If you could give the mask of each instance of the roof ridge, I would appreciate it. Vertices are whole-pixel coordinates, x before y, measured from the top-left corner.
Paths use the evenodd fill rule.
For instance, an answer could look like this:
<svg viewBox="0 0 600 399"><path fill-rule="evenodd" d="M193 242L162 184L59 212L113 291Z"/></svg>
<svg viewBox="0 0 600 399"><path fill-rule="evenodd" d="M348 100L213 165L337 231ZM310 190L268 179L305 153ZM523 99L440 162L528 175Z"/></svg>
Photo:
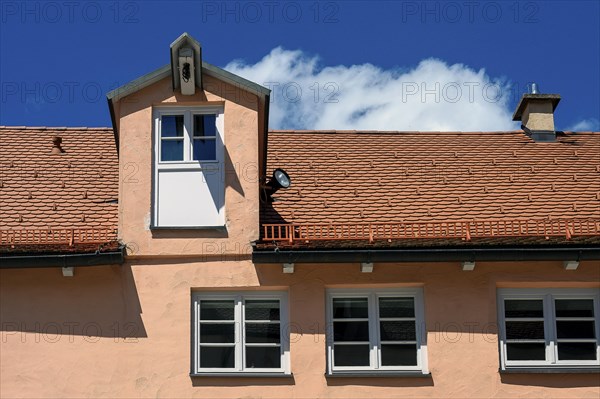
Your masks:
<svg viewBox="0 0 600 399"><path fill-rule="evenodd" d="M412 134L416 133L423 134L525 134L525 132L521 130L491 131L428 131L378 130L354 130L318 129L270 129L268 133L304 133L327 134ZM556 131L558 132L572 134L577 133L600 134L600 131L576 131L567 130L563 131Z"/></svg>
<svg viewBox="0 0 600 399"><path fill-rule="evenodd" d="M56 127L50 126L10 126L0 125L0 129L7 130L55 130L78 131L84 130L97 131L113 131L112 127L83 127L85 126L77 127L55 126Z"/></svg>
<svg viewBox="0 0 600 399"><path fill-rule="evenodd" d="M359 134L366 134L370 133L374 134L378 134L382 133L387 134L409 134L413 133L436 134L513 134L517 133L522 134L525 133L521 130L507 131L416 131L386 130L340 130L330 129L316 130L308 129L304 130L296 129L272 129L268 132L277 133L312 133L335 134L337 133L342 134L350 134L354 133Z"/></svg>

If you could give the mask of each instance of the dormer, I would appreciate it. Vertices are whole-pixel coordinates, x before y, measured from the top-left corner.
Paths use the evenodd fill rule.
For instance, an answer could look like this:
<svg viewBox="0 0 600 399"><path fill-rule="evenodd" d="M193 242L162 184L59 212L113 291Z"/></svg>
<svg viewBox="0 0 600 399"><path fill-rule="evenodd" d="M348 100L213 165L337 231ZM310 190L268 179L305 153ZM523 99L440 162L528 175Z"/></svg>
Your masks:
<svg viewBox="0 0 600 399"><path fill-rule="evenodd" d="M135 242L138 254L198 254L207 252L201 248L207 240L233 241L244 246L258 238L259 177L265 175L264 157L268 116L269 90L259 85L203 61L201 44L185 32L170 45L170 64L133 81L109 93L108 100L120 158L120 175L119 222L121 238L126 242Z"/></svg>

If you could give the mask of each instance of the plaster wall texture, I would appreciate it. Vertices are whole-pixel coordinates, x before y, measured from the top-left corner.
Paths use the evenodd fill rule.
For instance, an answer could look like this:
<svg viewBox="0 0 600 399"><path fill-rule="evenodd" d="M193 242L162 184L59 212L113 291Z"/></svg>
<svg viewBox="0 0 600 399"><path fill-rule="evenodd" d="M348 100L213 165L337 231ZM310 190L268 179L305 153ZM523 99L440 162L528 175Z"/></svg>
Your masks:
<svg viewBox="0 0 600 399"><path fill-rule="evenodd" d="M583 261L577 271L565 271L561 262L512 262L478 263L474 272L463 272L458 263L400 264L376 264L373 273L361 273L359 264L298 264L294 274L282 274L281 265L253 265L249 260L224 258L220 260L206 261L184 259L139 259L120 266L76 268L74 278L64 278L58 269L0 270L0 396L4 398L25 397L69 398L84 397L129 398L133 397L264 398L460 398L473 397L598 398L600 394L599 374L500 374L496 328L496 289L502 287L600 287L600 264ZM326 288L338 287L402 287L423 286L430 378L326 378L325 307ZM286 290L289 297L292 378L236 378L190 377L191 313L192 291Z"/></svg>

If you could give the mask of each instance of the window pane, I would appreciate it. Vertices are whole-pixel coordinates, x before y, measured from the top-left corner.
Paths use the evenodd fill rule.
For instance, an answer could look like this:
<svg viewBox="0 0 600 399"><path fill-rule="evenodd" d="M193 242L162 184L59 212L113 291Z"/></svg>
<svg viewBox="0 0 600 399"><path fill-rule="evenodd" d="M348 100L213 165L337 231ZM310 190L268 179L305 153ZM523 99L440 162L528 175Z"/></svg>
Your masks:
<svg viewBox="0 0 600 399"><path fill-rule="evenodd" d="M246 320L280 320L280 316L279 301L275 300L246 300L245 303L245 316Z"/></svg>
<svg viewBox="0 0 600 399"><path fill-rule="evenodd" d="M505 300L505 317L509 318L512 317L518 318L519 317L543 317L543 300Z"/></svg>
<svg viewBox="0 0 600 399"><path fill-rule="evenodd" d="M334 341L369 341L369 328L368 321L359 321L355 322L334 322Z"/></svg>
<svg viewBox="0 0 600 399"><path fill-rule="evenodd" d="M595 334L594 321L556 321L557 331L557 338L595 338Z"/></svg>
<svg viewBox="0 0 600 399"><path fill-rule="evenodd" d="M246 343L280 343L280 326L278 323L274 324L262 323L246 323L245 329L246 333Z"/></svg>
<svg viewBox="0 0 600 399"><path fill-rule="evenodd" d="M381 321L380 324L380 335L382 341L403 341L416 340L416 327L414 321Z"/></svg>
<svg viewBox="0 0 600 399"><path fill-rule="evenodd" d="M416 345L391 345L387 344L381 346L382 366L404 366L417 365L417 350Z"/></svg>
<svg viewBox="0 0 600 399"><path fill-rule="evenodd" d="M183 140L161 140L161 161L183 161Z"/></svg>
<svg viewBox="0 0 600 399"><path fill-rule="evenodd" d="M281 353L279 347L246 347L246 367L251 368L281 368Z"/></svg>
<svg viewBox="0 0 600 399"><path fill-rule="evenodd" d="M370 366L369 351L369 345L334 345L334 366Z"/></svg>
<svg viewBox="0 0 600 399"><path fill-rule="evenodd" d="M379 313L381 318L394 318L415 317L414 308L414 298L379 298Z"/></svg>
<svg viewBox="0 0 600 399"><path fill-rule="evenodd" d="M234 343L234 324L230 323L231 324L200 324L200 343Z"/></svg>
<svg viewBox="0 0 600 399"><path fill-rule="evenodd" d="M193 160L216 160L216 140L214 139L209 140L199 139L193 139Z"/></svg>
<svg viewBox="0 0 600 399"><path fill-rule="evenodd" d="M194 137L200 137L205 136L212 137L216 136L216 115L194 115Z"/></svg>
<svg viewBox="0 0 600 399"><path fill-rule="evenodd" d="M235 362L234 364L235 358L234 357L235 351L235 347L200 347L200 367L205 368L234 368Z"/></svg>
<svg viewBox="0 0 600 399"><path fill-rule="evenodd" d="M234 301L232 300L229 301L225 300L202 300L200 303L200 320L234 320Z"/></svg>
<svg viewBox="0 0 600 399"><path fill-rule="evenodd" d="M558 342L558 356L559 360L596 360L596 343L580 343L568 342L570 343Z"/></svg>
<svg viewBox="0 0 600 399"><path fill-rule="evenodd" d="M182 115L174 115L172 116L162 116L161 121L161 137L183 137L183 129L184 119Z"/></svg>
<svg viewBox="0 0 600 399"><path fill-rule="evenodd" d="M544 321L528 321L524 322L518 321L506 321L506 339L544 339Z"/></svg>
<svg viewBox="0 0 600 399"><path fill-rule="evenodd" d="M575 300L555 300L555 309L557 317L594 317L593 304L593 300L581 299Z"/></svg>
<svg viewBox="0 0 600 399"><path fill-rule="evenodd" d="M545 360L545 343L509 343L506 345L507 349L507 360Z"/></svg>
<svg viewBox="0 0 600 399"><path fill-rule="evenodd" d="M368 318L368 298L333 298L333 318Z"/></svg>

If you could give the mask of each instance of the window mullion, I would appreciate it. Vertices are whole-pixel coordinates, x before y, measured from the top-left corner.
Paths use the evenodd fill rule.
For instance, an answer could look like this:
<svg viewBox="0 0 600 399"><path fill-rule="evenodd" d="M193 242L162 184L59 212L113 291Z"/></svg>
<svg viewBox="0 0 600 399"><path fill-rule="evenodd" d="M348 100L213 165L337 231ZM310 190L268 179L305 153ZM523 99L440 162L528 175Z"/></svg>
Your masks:
<svg viewBox="0 0 600 399"><path fill-rule="evenodd" d="M556 364L557 356L555 323L554 316L555 315L553 298L551 294L547 294L544 298L544 321L546 337L547 355L547 361L551 364Z"/></svg>
<svg viewBox="0 0 600 399"><path fill-rule="evenodd" d="M370 364L372 369L380 369L379 343L378 345L379 338L378 313L378 305L377 296L375 293L371 293L368 298L368 306L370 345Z"/></svg>
<svg viewBox="0 0 600 399"><path fill-rule="evenodd" d="M191 144L190 137L192 133L192 119L190 110L184 113L184 127L183 125L184 131L184 145L183 143L184 149L184 161L190 161L192 157L191 156Z"/></svg>
<svg viewBox="0 0 600 399"><path fill-rule="evenodd" d="M593 315L595 319L595 326L596 346L597 344L596 351L596 358L599 363L600 361L600 316L598 313L600 310L600 296L596 295L593 299Z"/></svg>
<svg viewBox="0 0 600 399"><path fill-rule="evenodd" d="M245 338L244 333L243 306L243 299L240 295L235 298L235 323L236 327L235 329L236 333L235 342L235 362L237 371L243 371L244 367L244 346Z"/></svg>
<svg viewBox="0 0 600 399"><path fill-rule="evenodd" d="M201 318L200 313L200 302L196 299L194 302L194 310L195 314L194 319L194 339L195 347L194 366L194 370L198 371L200 368L200 334L199 327Z"/></svg>

